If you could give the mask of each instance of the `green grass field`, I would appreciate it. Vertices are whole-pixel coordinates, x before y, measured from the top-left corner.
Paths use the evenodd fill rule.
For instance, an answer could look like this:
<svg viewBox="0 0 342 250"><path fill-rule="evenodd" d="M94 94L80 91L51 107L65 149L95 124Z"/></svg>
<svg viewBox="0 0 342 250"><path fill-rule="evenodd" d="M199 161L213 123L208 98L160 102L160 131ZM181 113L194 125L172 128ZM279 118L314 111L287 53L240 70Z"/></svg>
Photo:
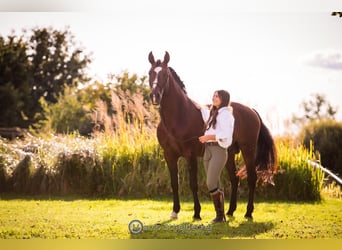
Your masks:
<svg viewBox="0 0 342 250"><path fill-rule="evenodd" d="M245 212L246 202L242 201L238 202L238 209L235 214L234 218L229 218L228 222L216 225L209 223L214 216L214 211L211 201L202 197L202 221L192 221L193 205L191 200L182 201L178 220L170 221L169 217L173 203L170 198L146 199L93 199L71 198L18 198L11 196L5 196L0 199L0 239L12 238L19 239L35 238L52 239L127 239L131 238L168 239L180 238L205 239L298 239L304 238L309 239L317 238L324 239L342 239L342 199L326 197L319 203L289 202L275 201L255 201L254 221L249 221L243 218ZM128 224L133 220L140 220L143 225L143 231L137 234L133 234L129 231Z"/></svg>

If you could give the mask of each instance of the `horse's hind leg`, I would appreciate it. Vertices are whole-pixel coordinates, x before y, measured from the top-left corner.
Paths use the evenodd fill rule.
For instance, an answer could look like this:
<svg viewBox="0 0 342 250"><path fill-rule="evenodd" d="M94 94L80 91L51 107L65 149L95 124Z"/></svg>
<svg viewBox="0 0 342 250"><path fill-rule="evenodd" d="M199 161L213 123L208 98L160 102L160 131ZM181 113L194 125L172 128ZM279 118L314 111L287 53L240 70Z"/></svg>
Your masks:
<svg viewBox="0 0 342 250"><path fill-rule="evenodd" d="M171 219L176 219L178 218L178 214L180 210L180 203L178 189L178 157L171 155L165 153L164 155L167 163L171 179L171 185L173 196L173 210L170 216Z"/></svg>
<svg viewBox="0 0 342 250"><path fill-rule="evenodd" d="M249 196L248 200L247 209L245 216L245 218L252 219L252 214L254 210L254 196L256 185L256 178L257 180L256 171L254 165L251 167L249 172L247 167L247 175L248 173L247 180L249 188Z"/></svg>
<svg viewBox="0 0 342 250"><path fill-rule="evenodd" d="M200 214L201 208L200 203L198 197L198 191L197 172L198 167L197 162L197 158L195 157L191 157L189 161L188 159L189 170L190 186L190 187L192 191L194 203L194 214L193 218L196 220L201 220Z"/></svg>
<svg viewBox="0 0 342 250"><path fill-rule="evenodd" d="M226 167L228 171L231 184L231 194L229 208L226 214L229 216L233 216L233 214L237 207L237 194L239 179L236 175L235 152L228 152L228 159L226 165Z"/></svg>
<svg viewBox="0 0 342 250"><path fill-rule="evenodd" d="M252 219L252 215L254 208L254 195L256 186L257 174L256 176L255 157L255 148L257 147L250 147L249 150L245 150L241 149L246 166L247 170L247 181L249 189L249 195L248 199L247 210L245 216L245 218Z"/></svg>

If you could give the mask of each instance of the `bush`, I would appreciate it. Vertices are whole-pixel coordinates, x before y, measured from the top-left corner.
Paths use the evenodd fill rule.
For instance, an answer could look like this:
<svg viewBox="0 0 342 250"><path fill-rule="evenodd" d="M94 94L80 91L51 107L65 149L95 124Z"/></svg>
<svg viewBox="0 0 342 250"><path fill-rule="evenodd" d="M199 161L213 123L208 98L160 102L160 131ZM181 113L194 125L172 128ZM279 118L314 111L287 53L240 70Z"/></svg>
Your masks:
<svg viewBox="0 0 342 250"><path fill-rule="evenodd" d="M96 196L125 195L136 195L146 197L150 197L162 195L172 195L169 172L160 147L153 131L142 130L133 125L122 125L120 132L109 135L99 133L93 138L85 138L76 134L64 136L55 136L44 138L29 138L11 143L4 142L0 148L0 181L6 180L6 185L0 185L0 192L15 192L23 194L75 194ZM258 185L256 192L256 198L266 198L296 200L319 200L323 182L323 172L310 166L307 161L315 159L312 152L300 146L295 147L285 143L277 142L279 161L279 171L275 177L275 186L266 186ZM182 157L179 161L179 192L181 196L191 196L191 191L189 187L189 175L185 160ZM208 196L205 178L205 173L202 160L198 158L198 178L199 196ZM225 170L220 179L223 187L228 198L230 194L230 184L228 174ZM242 180L239 189L240 197L248 197L248 188L246 180ZM241 155L237 155L238 166L243 166Z"/></svg>
<svg viewBox="0 0 342 250"><path fill-rule="evenodd" d="M8 181L9 177L6 171L6 167L3 161L3 159L1 155L0 158L0 191L3 190L3 191L7 191L7 189Z"/></svg>
<svg viewBox="0 0 342 250"><path fill-rule="evenodd" d="M319 152L321 160L321 164L325 167L338 174L342 176L342 124L334 121L324 121L322 122L314 122L304 128L302 133L303 143L308 149L310 145L310 141L312 141L314 145L316 151Z"/></svg>
<svg viewBox="0 0 342 250"><path fill-rule="evenodd" d="M79 97L77 94L77 89L72 87L65 86L63 95L60 95L56 103L52 104L48 104L44 99L40 99L41 105L44 111L44 119L40 120L39 125L37 123L35 126L42 129L46 131L54 131L58 133L72 133L76 131L84 135L89 135L92 131L92 120L89 111L84 109L85 103L81 102Z"/></svg>

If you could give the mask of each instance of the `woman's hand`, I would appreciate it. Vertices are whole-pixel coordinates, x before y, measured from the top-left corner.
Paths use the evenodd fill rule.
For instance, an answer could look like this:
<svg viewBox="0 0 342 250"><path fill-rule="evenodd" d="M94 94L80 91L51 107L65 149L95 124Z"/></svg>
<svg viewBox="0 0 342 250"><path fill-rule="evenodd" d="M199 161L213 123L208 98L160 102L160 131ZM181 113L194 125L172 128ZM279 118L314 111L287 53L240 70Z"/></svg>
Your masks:
<svg viewBox="0 0 342 250"><path fill-rule="evenodd" d="M201 110L203 107L203 106L194 101L195 100L190 99L193 103L197 109Z"/></svg>
<svg viewBox="0 0 342 250"><path fill-rule="evenodd" d="M199 141L202 143L205 143L207 140L205 135L199 137Z"/></svg>
<svg viewBox="0 0 342 250"><path fill-rule="evenodd" d="M205 143L210 140L212 141L216 141L216 136L214 135L204 135L199 137L199 141L202 143Z"/></svg>

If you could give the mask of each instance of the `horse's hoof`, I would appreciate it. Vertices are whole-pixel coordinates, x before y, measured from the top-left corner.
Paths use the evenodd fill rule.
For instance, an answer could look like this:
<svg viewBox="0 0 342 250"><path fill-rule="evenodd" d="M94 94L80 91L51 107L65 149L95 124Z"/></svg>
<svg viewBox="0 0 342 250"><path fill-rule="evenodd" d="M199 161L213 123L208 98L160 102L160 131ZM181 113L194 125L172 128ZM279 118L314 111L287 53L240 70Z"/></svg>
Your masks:
<svg viewBox="0 0 342 250"><path fill-rule="evenodd" d="M253 221L253 217L250 215L246 215L243 217L249 221Z"/></svg>
<svg viewBox="0 0 342 250"><path fill-rule="evenodd" d="M199 221L202 220L200 216L193 216L193 220L195 221Z"/></svg>
<svg viewBox="0 0 342 250"><path fill-rule="evenodd" d="M172 220L178 219L178 214L175 212L173 210L170 216L170 219L174 219Z"/></svg>
<svg viewBox="0 0 342 250"><path fill-rule="evenodd" d="M233 217L233 212L228 212L225 214L229 217Z"/></svg>

